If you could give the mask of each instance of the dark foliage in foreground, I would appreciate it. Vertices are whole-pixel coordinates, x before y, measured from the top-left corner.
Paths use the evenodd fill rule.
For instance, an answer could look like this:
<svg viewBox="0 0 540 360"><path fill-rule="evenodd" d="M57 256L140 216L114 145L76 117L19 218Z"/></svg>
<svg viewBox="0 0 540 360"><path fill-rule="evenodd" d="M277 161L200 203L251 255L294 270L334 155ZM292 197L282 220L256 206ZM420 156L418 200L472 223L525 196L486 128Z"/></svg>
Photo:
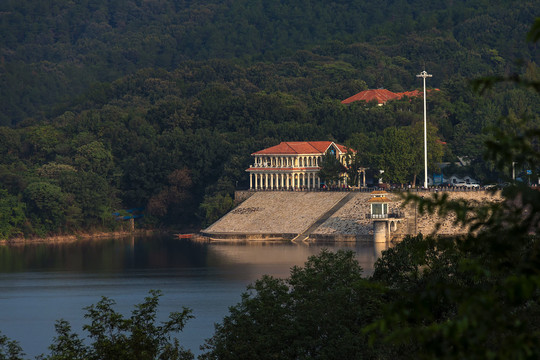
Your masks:
<svg viewBox="0 0 540 360"><path fill-rule="evenodd" d="M39 356L40 360L115 359L166 360L182 360L193 359L192 353L183 349L177 339L170 338L172 334L182 331L187 321L192 317L189 310L185 308L180 312L171 313L168 320L158 325L156 318L159 298L162 294L158 291L150 291L149 295L144 302L135 306L130 318L125 318L113 309L115 302L109 298L104 298L96 304L86 308L87 312L85 316L91 322L82 328L89 333L89 341L85 341L72 331L69 323L60 319L55 326L57 335L49 348L51 354Z"/></svg>
<svg viewBox="0 0 540 360"><path fill-rule="evenodd" d="M250 286L239 304L230 308L230 313L216 328L216 334L207 343L205 347L208 352L201 358L208 359L351 359L375 356L380 350L374 350L368 347L367 336L362 333L362 329L380 315L380 308L383 301L381 289L362 277L362 270L355 258L354 253L341 251L335 253L324 251L319 255L310 257L303 268L297 267L292 269L290 277L286 280L265 276ZM360 357L359 349L365 349Z"/></svg>

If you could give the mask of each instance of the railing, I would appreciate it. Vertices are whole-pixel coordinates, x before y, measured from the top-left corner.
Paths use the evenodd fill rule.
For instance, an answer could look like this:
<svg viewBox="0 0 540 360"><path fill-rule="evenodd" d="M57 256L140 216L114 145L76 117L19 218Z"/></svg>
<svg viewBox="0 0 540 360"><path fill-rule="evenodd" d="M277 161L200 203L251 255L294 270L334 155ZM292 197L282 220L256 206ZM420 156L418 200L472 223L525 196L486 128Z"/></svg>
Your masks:
<svg viewBox="0 0 540 360"><path fill-rule="evenodd" d="M399 212L394 212L386 214L375 214L367 213L366 215L366 219L380 219L395 218L397 219L402 218L404 217L404 213L397 211Z"/></svg>
<svg viewBox="0 0 540 360"><path fill-rule="evenodd" d="M375 190L384 190L390 192L401 192L422 193L431 192L429 193L446 192L475 192L484 191L489 190L483 187L478 188L456 187L431 187L427 189L421 188L391 188L375 187L353 188L347 188L339 187L322 189L324 188L315 188L299 187L295 188L289 187L289 189L284 188L264 189L259 188L257 189L250 189L246 188L241 190L256 191L304 191L315 192L336 191L359 192L371 192Z"/></svg>

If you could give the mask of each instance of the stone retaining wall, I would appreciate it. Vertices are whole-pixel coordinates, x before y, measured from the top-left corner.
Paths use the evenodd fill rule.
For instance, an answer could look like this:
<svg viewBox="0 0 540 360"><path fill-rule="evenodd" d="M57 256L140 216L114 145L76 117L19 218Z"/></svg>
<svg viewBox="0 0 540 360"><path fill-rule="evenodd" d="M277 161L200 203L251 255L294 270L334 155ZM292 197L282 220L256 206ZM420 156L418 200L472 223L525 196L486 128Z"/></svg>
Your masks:
<svg viewBox="0 0 540 360"><path fill-rule="evenodd" d="M436 233L442 235L455 235L467 233L467 229L461 228L454 225L455 215L450 216L443 218L434 214L419 214L411 203L403 208L403 196L406 193L390 193L387 197L392 201L389 205L389 213L402 213L404 216L398 226L396 231L391 234L397 237L402 237L409 234L413 235L417 233L429 234L434 233L437 228L438 223L440 227ZM371 212L368 201L371 197L369 193L359 193L346 204L315 231L313 235L353 235L362 236L373 235L373 224L371 219L365 216ZM473 192L447 192L450 200L463 199L468 201L481 202L492 202L501 200L500 194L493 195L485 191L475 191ZM433 193L425 192L413 193L423 197L431 197Z"/></svg>
<svg viewBox="0 0 540 360"><path fill-rule="evenodd" d="M295 234L302 233L321 216L349 193L347 192L261 192L245 191L246 200L218 221L202 232L205 236L234 239L268 239L280 238L289 239ZM371 194L364 192L359 192L310 235L310 239L344 241L370 240L373 234L373 224L371 219L366 215L370 213L369 201ZM454 235L466 233L468 229L460 228L453 224L455 216L443 218L436 215L419 214L413 205L402 207L403 197L398 193L390 193L387 197L392 201L389 205L389 213L401 213L402 215L396 231L392 233L393 237L400 238L406 235L419 233L430 234L434 232L439 224L438 235ZM463 199L476 202L487 202L500 201L501 197L485 191L475 191L473 192L448 192L449 199ZM428 192L418 192L417 195L424 197L433 196Z"/></svg>

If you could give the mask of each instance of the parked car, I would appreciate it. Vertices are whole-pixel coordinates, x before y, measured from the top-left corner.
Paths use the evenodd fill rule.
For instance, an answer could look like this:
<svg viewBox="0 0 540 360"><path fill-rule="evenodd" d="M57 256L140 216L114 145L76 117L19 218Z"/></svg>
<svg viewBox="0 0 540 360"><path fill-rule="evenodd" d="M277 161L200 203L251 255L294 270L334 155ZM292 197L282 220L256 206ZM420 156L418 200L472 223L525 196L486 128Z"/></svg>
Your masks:
<svg viewBox="0 0 540 360"><path fill-rule="evenodd" d="M481 187L480 186L479 184L475 183L468 183L464 181L460 181L456 183L453 185L456 187L477 188Z"/></svg>

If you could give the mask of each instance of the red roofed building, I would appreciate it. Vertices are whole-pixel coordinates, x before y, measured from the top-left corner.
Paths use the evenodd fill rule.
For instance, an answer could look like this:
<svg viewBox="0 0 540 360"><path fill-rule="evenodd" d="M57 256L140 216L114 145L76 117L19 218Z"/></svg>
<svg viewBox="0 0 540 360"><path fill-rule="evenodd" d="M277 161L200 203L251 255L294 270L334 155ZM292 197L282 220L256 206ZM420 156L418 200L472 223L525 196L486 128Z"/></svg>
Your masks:
<svg viewBox="0 0 540 360"><path fill-rule="evenodd" d="M385 89L378 89L374 90L366 90L358 93L340 102L343 104L349 104L356 101L363 101L367 102L376 101L380 107L388 101L391 100L397 100L401 99L406 96L410 98L414 97L423 96L423 92L419 90L408 91L404 92L395 93ZM426 91L431 93L431 89ZM433 89L437 91L439 89Z"/></svg>
<svg viewBox="0 0 540 360"><path fill-rule="evenodd" d="M254 158L254 163L246 170L250 176L250 189L259 190L263 189L278 190L285 190L301 188L309 189L320 188L320 179L318 175L322 158L327 152L334 154L345 165L345 156L348 150L345 146L329 141L309 141L307 142L282 142L275 146L261 150L251 154Z"/></svg>
<svg viewBox="0 0 540 360"><path fill-rule="evenodd" d="M385 104L388 100L392 100L398 98L397 94L385 89L377 89L375 90L366 90L356 94L342 101L343 104L348 104L357 101L363 101L367 102L376 101L380 105Z"/></svg>

